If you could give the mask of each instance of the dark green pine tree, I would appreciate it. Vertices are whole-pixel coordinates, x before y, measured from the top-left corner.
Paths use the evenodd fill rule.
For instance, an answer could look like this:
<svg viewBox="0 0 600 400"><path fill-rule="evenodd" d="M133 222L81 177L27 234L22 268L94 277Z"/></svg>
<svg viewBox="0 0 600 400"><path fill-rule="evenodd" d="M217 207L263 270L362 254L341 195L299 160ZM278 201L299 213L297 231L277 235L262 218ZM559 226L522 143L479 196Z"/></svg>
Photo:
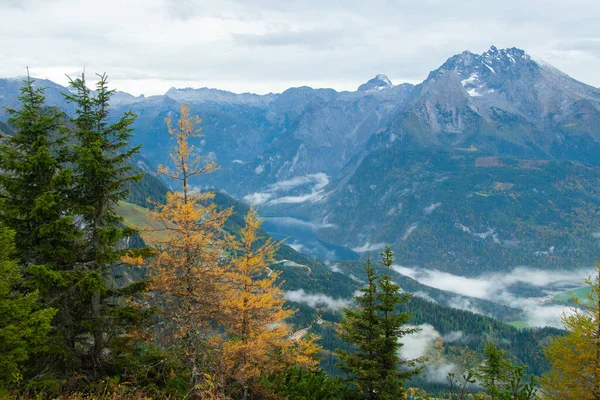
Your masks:
<svg viewBox="0 0 600 400"><path fill-rule="evenodd" d="M15 232L15 254L19 265L23 268L24 278L23 288L39 293L39 299L44 306L58 309L53 321L54 328L50 334L47 354L38 354L31 361L30 372L40 380L47 381L73 363L75 348L75 332L73 315L78 315L73 308L77 298L77 274L72 270L78 255L80 232L75 224L69 196L73 178L72 170L64 166L69 160L65 147L64 115L60 111L45 106L44 89L34 89L32 80L28 77L21 89L20 100L23 106L18 110L8 109L14 134L6 138L0 148L1 219L3 224Z"/></svg>
<svg viewBox="0 0 600 400"><path fill-rule="evenodd" d="M14 385L20 382L24 374L25 363L31 356L44 350L46 346L46 336L51 328L51 321L56 310L51 308L39 308L37 301L37 292L31 292L23 294L19 289L22 279L19 264L10 258L14 250L14 232L5 227L0 226L0 278L0 314L3 318L0 318L0 397L8 396L8 391Z"/></svg>
<svg viewBox="0 0 600 400"><path fill-rule="evenodd" d="M516 366L510 359L505 356L505 351L500 349L491 341L486 344L484 351L485 358L483 364L471 372L473 375L490 396L492 400L530 400L536 398L536 385L533 377L530 377L529 381L526 380L526 366Z"/></svg>
<svg viewBox="0 0 600 400"><path fill-rule="evenodd" d="M115 91L107 89L107 75L100 75L93 94L88 87L83 73L80 78L69 80L73 93L64 97L77 106L76 115L72 120L76 142L73 148L74 182L72 196L85 238L78 266L86 274L79 286L87 290L80 300L86 303L81 314L92 338L90 349L85 358L87 368L97 376L108 372L107 368L115 363L114 359L123 349L117 345L130 325L140 322L142 315L123 303L122 296L143 287L134 283L131 287L120 287L115 283L116 269L121 267L119 261L125 250L125 243L132 230L123 227L122 218L116 214L115 207L119 201L125 200L128 195L128 184L140 180L141 174L132 174L131 158L139 151L140 146L130 147L129 141L135 116L132 112L127 112L111 123L109 117L111 97Z"/></svg>
<svg viewBox="0 0 600 400"><path fill-rule="evenodd" d="M419 329L406 327L411 317L409 313L396 311L398 305L409 301L411 296L406 293L401 293L399 286L391 281L391 268L394 262L394 253L388 244L380 255L382 259L381 264L385 271L378 281L379 291L377 295L377 308L380 317L381 337L377 340L378 348L379 375L378 380L380 386L378 391L380 399L399 399L404 395L404 381L421 372L418 368L414 368L417 360L404 360L399 357L399 352L403 344L400 339L406 335L420 331Z"/></svg>
<svg viewBox="0 0 600 400"><path fill-rule="evenodd" d="M353 346L354 350L350 351L337 349L334 354L341 362L338 366L349 377L349 381L354 385L358 395L364 399L379 399L377 391L379 387L378 382L380 375L379 370L380 366L378 358L378 341L381 335L381 321L377 313L377 276L369 255L365 262L364 268L367 280L367 286L359 290L363 293L353 297L357 307L344 309L344 313L338 333L339 337Z"/></svg>
<svg viewBox="0 0 600 400"><path fill-rule="evenodd" d="M366 259L365 269L368 285L361 290L362 294L353 298L357 306L353 309L345 309L338 335L354 347L352 351L336 350L336 356L341 360L340 369L347 374L349 380L354 386L357 392L355 398L375 400L384 399L399 399L404 395L404 381L419 372L415 365L417 360L402 360L398 354L403 344L399 340L404 336L418 331L418 329L406 327L411 314L397 311L397 306L409 300L409 295L400 293L400 288L391 281L390 270L393 263L393 253L388 245L382 254L383 275L377 275L369 257Z"/></svg>
<svg viewBox="0 0 600 400"><path fill-rule="evenodd" d="M48 282L55 279L51 271L64 269L73 263L77 256L75 250L78 230L74 225L67 198L72 180L72 170L63 167L66 160L65 141L64 114L56 109L45 106L44 88L34 89L32 80L28 76L23 85L19 99L23 105L20 110L7 109L15 134L7 137L0 147L0 179L2 210L0 218L4 224L16 233L16 253L20 262L27 268L31 267L29 272L45 283L39 283L42 295L59 282Z"/></svg>

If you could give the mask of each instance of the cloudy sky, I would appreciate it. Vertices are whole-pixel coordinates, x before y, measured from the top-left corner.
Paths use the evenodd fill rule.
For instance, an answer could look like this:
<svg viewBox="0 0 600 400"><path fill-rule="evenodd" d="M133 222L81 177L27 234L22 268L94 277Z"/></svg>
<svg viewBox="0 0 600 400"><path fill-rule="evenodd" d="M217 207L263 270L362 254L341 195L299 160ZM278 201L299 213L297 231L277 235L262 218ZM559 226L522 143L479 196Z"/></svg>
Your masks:
<svg viewBox="0 0 600 400"><path fill-rule="evenodd" d="M394 83L419 82L451 56L466 50L481 53L493 44L499 47L519 47L557 67L577 79L595 86L600 86L600 8L597 0L410 0L144 0L0 0L0 77L21 76L28 65L34 76L48 78L60 83L65 83L64 73L75 74L85 66L87 71L107 72L116 88L138 94L161 94L171 87L213 87L239 92L279 92L293 86L332 87L339 90L352 90L378 73L386 73Z"/></svg>

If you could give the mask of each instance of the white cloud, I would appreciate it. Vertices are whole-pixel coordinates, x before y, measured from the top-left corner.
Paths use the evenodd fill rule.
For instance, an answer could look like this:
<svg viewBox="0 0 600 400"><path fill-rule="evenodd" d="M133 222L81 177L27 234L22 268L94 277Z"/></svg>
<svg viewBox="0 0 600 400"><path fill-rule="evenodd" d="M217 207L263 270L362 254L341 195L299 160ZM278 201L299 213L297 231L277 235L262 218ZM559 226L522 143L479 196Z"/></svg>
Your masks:
<svg viewBox="0 0 600 400"><path fill-rule="evenodd" d="M405 232L402 237L402 240L406 240L413 232L417 227L417 224L412 224Z"/></svg>
<svg viewBox="0 0 600 400"><path fill-rule="evenodd" d="M424 213L428 215L432 213L433 211L441 206L441 203L439 202L435 203L433 203L427 207L426 207L423 209Z"/></svg>
<svg viewBox="0 0 600 400"><path fill-rule="evenodd" d="M363 245L358 247L352 248L352 250L358 253L370 252L382 250L385 248L385 243L376 243L372 244L368 242Z"/></svg>
<svg viewBox="0 0 600 400"><path fill-rule="evenodd" d="M392 268L397 272L416 280L425 285L460 295L488 300L523 310L530 326L562 326L561 314L571 312L569 307L558 305L549 305L535 299L518 297L511 293L509 289L513 284L522 283L550 290L554 287L575 286L584 286L583 282L593 271L589 269L582 269L571 271L547 271L520 267L506 273L500 273L488 274L477 277L464 277L441 271L407 267L396 265ZM457 296L448 301L449 306L482 314L484 313L467 298Z"/></svg>
<svg viewBox="0 0 600 400"><path fill-rule="evenodd" d="M320 306L325 306L330 309L337 311L349 306L351 302L348 300L339 298L335 299L327 295L320 293L307 293L302 289L292 291L287 291L285 294L285 298L290 301L306 304L312 308L316 308Z"/></svg>
<svg viewBox="0 0 600 400"><path fill-rule="evenodd" d="M458 369L456 365L444 359L440 363L436 364L426 364L426 365L422 373L425 380L429 382L441 383L448 384L448 373L454 373L455 375Z"/></svg>
<svg viewBox="0 0 600 400"><path fill-rule="evenodd" d="M283 226L290 226L295 228L306 229L313 231L323 228L331 227L331 224L326 224L315 222L306 221L291 217L265 217L263 221L272 221L278 225Z"/></svg>
<svg viewBox="0 0 600 400"><path fill-rule="evenodd" d="M272 194L268 193L252 193L254 194L245 195L244 200L255 205L259 205L264 203L268 201L272 196Z"/></svg>
<svg viewBox="0 0 600 400"><path fill-rule="evenodd" d="M523 283L538 287L546 287L550 285L572 285L583 284L583 280L590 275L591 270L583 269L572 271L548 271L519 267L505 274L501 273L488 274L477 277L467 277L456 275L441 271L406 267L394 264L393 269L398 272L428 286L462 295L484 299L492 299L511 285Z"/></svg>
<svg viewBox="0 0 600 400"><path fill-rule="evenodd" d="M456 365L448 361L443 355L439 355L432 360L428 356L438 351L433 345L438 341L449 343L462 339L463 334L459 331L455 331L451 332L447 335L443 336L430 324L423 324L415 327L422 329L420 331L403 337L401 341L404 345L400 351L400 356L405 359L414 359L424 357L424 362L422 376L429 382L446 383L448 373L456 373L459 369Z"/></svg>
<svg viewBox="0 0 600 400"><path fill-rule="evenodd" d="M423 291L418 291L411 294L413 294L413 295L421 298L433 303L437 303L438 302L427 293Z"/></svg>
<svg viewBox="0 0 600 400"><path fill-rule="evenodd" d="M470 299L463 297L457 296L450 299L447 304L449 306L458 309L468 311L479 314L485 314L484 312L474 305Z"/></svg>
<svg viewBox="0 0 600 400"><path fill-rule="evenodd" d="M303 176L295 177L288 180L280 181L273 184L269 185L269 191L287 191L296 187L310 184L314 184L314 189L317 190L323 189L329 182L328 176L324 173L317 173Z"/></svg>
<svg viewBox="0 0 600 400"><path fill-rule="evenodd" d="M333 264L327 263L328 266L332 272L343 273L337 264Z"/></svg>
<svg viewBox="0 0 600 400"><path fill-rule="evenodd" d="M315 203L320 201L326 196L323 190L316 192L312 192L307 194L295 196L285 196L274 199L269 202L270 205L283 204L295 204L302 203L308 201Z"/></svg>
<svg viewBox="0 0 600 400"><path fill-rule="evenodd" d="M323 173L315 173L297 177L287 180L277 182L268 186L265 192L261 192L250 194L244 197L245 200L250 201L254 198L270 205L283 204L296 204L309 201L315 203L320 201L327 195L324 189L329 183L329 179L327 175ZM281 196L281 194L296 189L301 188L307 186L304 193ZM326 224L324 226L330 227L334 225Z"/></svg>
<svg viewBox="0 0 600 400"><path fill-rule="evenodd" d="M417 326L408 326L411 328L415 327L420 329L420 331L404 336L401 341L405 345L400 348L400 356L405 359L416 359L425 356L426 352L432 348L435 341L441 339L441 336L437 330L430 324L424 324Z"/></svg>
<svg viewBox="0 0 600 400"><path fill-rule="evenodd" d="M443 336L443 341L446 343L451 343L462 340L464 336L463 332L461 331L453 331Z"/></svg>
<svg viewBox="0 0 600 400"><path fill-rule="evenodd" d="M306 247L302 244L297 242L292 242L294 243L287 244L296 251L299 252L303 252L303 251L305 248Z"/></svg>

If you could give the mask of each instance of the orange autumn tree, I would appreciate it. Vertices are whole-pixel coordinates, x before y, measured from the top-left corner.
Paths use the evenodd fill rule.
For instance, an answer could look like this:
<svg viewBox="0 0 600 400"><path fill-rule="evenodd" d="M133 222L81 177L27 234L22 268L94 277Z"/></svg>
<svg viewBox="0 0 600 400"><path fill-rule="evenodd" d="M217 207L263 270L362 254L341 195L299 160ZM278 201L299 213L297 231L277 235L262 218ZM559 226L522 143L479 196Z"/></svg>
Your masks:
<svg viewBox="0 0 600 400"><path fill-rule="evenodd" d="M228 293L224 298L222 305L225 316L225 326L226 340L223 346L223 364L227 393L231 397L246 399L259 389L259 379L281 371L290 365L298 365L310 368L316 366L317 362L314 357L319 349L312 336L301 338L295 341L291 340L291 327L283 321L295 312L284 307L285 301L280 285L276 281L279 273L268 268L272 263L278 244L269 238L261 245L259 236L261 223L255 209L251 207L245 219L245 226L241 231L240 239L232 245L233 255L226 276Z"/></svg>
<svg viewBox="0 0 600 400"><path fill-rule="evenodd" d="M159 341L181 360L189 374L190 393L198 391L210 376L210 365L214 364L219 343L213 327L220 318L221 311L223 271L222 260L224 244L222 236L223 226L231 211L217 211L214 204L208 206L202 205L213 197L213 193L191 191L189 185L190 178L215 171L217 167L213 160L196 155L194 147L188 143L190 139L201 136L198 126L201 121L197 116L190 116L188 105L182 105L180 118L175 124L168 118L166 122L170 135L177 141L171 156L175 169L159 166L159 174L181 184L181 191L167 193L166 204L160 205L153 214L154 219L160 223L163 239L158 241L156 258L149 265L151 280L151 292L159 311L160 323Z"/></svg>
<svg viewBox="0 0 600 400"><path fill-rule="evenodd" d="M569 315L564 314L562 320L567 333L566 335L553 338L545 348L544 353L551 366L550 370L539 380L543 399L561 399L600 400L600 263L596 263L596 277L584 280L590 288L585 300L581 300L574 296L575 312Z"/></svg>

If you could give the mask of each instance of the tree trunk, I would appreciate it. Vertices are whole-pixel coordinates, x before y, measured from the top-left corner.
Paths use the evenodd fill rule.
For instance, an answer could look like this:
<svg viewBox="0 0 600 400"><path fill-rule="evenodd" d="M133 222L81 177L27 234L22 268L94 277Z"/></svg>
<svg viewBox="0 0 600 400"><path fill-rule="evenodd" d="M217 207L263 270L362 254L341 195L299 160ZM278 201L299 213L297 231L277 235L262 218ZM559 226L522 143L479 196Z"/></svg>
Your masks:
<svg viewBox="0 0 600 400"><path fill-rule="evenodd" d="M100 294L97 292L92 295L92 313L94 320L94 326L93 331L94 341L93 360L94 364L98 364L101 356L104 345L103 334L101 319L101 315Z"/></svg>

